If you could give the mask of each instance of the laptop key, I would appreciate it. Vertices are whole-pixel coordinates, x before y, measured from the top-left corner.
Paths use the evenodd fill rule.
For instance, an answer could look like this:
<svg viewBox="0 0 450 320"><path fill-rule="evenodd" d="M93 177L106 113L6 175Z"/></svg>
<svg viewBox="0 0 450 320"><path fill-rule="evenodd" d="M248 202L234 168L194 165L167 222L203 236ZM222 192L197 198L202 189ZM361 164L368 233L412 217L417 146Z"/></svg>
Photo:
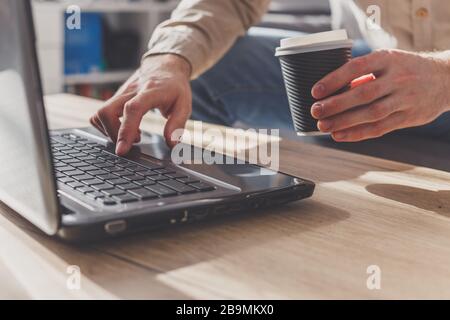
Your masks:
<svg viewBox="0 0 450 320"><path fill-rule="evenodd" d="M90 156L91 155L87 155L85 156L78 156L77 158L84 161L92 160L96 160L96 157Z"/></svg>
<svg viewBox="0 0 450 320"><path fill-rule="evenodd" d="M138 166L131 171L134 171L135 173L144 172L142 171L146 171L148 170L144 167L138 165Z"/></svg>
<svg viewBox="0 0 450 320"><path fill-rule="evenodd" d="M74 158L71 159L67 160L64 160L64 164L65 163L68 165L74 166L75 167L84 165L86 165L79 160Z"/></svg>
<svg viewBox="0 0 450 320"><path fill-rule="evenodd" d="M86 193L86 196L91 199L95 200L105 198L105 195L102 193L98 191L93 191L95 192L90 192Z"/></svg>
<svg viewBox="0 0 450 320"><path fill-rule="evenodd" d="M94 177L90 175L86 174L78 176L76 176L73 178L79 181L82 181L94 179Z"/></svg>
<svg viewBox="0 0 450 320"><path fill-rule="evenodd" d="M65 174L58 172L57 173L56 171L55 176L57 179L59 178L61 178L65 177Z"/></svg>
<svg viewBox="0 0 450 320"><path fill-rule="evenodd" d="M127 184L118 185L117 187L123 190L129 190L138 189L142 187L136 184L131 183L127 183Z"/></svg>
<svg viewBox="0 0 450 320"><path fill-rule="evenodd" d="M121 195L117 195L112 198L115 200L116 200L121 203L129 203L134 202L139 200L139 199L132 195L128 194L125 194Z"/></svg>
<svg viewBox="0 0 450 320"><path fill-rule="evenodd" d="M157 172L149 170L144 170L146 171L141 171L137 172L137 174L142 176L147 177L151 176L160 175Z"/></svg>
<svg viewBox="0 0 450 320"><path fill-rule="evenodd" d="M76 170L74 167L70 166L65 166L61 167L56 167L56 171L63 172L71 171Z"/></svg>
<svg viewBox="0 0 450 320"><path fill-rule="evenodd" d="M64 150L60 149L58 150L67 155L71 155L80 152L74 149L69 148L69 150Z"/></svg>
<svg viewBox="0 0 450 320"><path fill-rule="evenodd" d="M72 159L72 157L65 155L63 156L53 156L54 159L64 161L62 160L67 160Z"/></svg>
<svg viewBox="0 0 450 320"><path fill-rule="evenodd" d="M111 197L114 196L121 195L125 194L125 191L117 188L114 189L104 190L101 191L106 195Z"/></svg>
<svg viewBox="0 0 450 320"><path fill-rule="evenodd" d="M146 180L143 180L135 181L135 184L145 187L146 186L148 186L156 184L156 182L152 180L144 179Z"/></svg>
<svg viewBox="0 0 450 320"><path fill-rule="evenodd" d="M162 174L166 174L177 173L173 170L169 169L159 169L154 171L158 172L156 173Z"/></svg>
<svg viewBox="0 0 450 320"><path fill-rule="evenodd" d="M96 160L86 160L86 163L88 163L92 165L102 165L102 168L105 163L103 161L95 159Z"/></svg>
<svg viewBox="0 0 450 320"><path fill-rule="evenodd" d="M70 155L73 157L77 157L76 158L88 156L88 154L86 153L80 152L78 152Z"/></svg>
<svg viewBox="0 0 450 320"><path fill-rule="evenodd" d="M83 171L79 170L72 170L74 171L69 171L65 172L66 175L71 176L84 175L85 173Z"/></svg>
<svg viewBox="0 0 450 320"><path fill-rule="evenodd" d="M134 174L135 175L125 176L124 178L130 181L137 181L144 180L145 178L141 176Z"/></svg>
<svg viewBox="0 0 450 320"><path fill-rule="evenodd" d="M63 152L67 151L72 150L72 148L68 146L63 146L55 148L61 152Z"/></svg>
<svg viewBox="0 0 450 320"><path fill-rule="evenodd" d="M94 144L96 145L92 145L92 147L101 151L104 150L106 150L106 147L102 145L98 144Z"/></svg>
<svg viewBox="0 0 450 320"><path fill-rule="evenodd" d="M52 136L51 139L52 142L54 142L62 144L66 144L72 142L71 140L64 138L60 136Z"/></svg>
<svg viewBox="0 0 450 320"><path fill-rule="evenodd" d="M155 193L143 188L139 189L130 190L129 192L134 195L140 198L141 199L146 200L151 199L158 198L158 195Z"/></svg>
<svg viewBox="0 0 450 320"><path fill-rule="evenodd" d="M145 188L161 196L165 197L170 196L177 195L177 192L164 186L157 184L156 184L152 186L148 186Z"/></svg>
<svg viewBox="0 0 450 320"><path fill-rule="evenodd" d="M130 176L134 175L134 173L130 171L127 170L124 170L120 171L112 172L116 175L122 177Z"/></svg>
<svg viewBox="0 0 450 320"><path fill-rule="evenodd" d="M89 171L93 171L98 170L98 168L94 166L90 165L86 165L88 166L79 167L78 169L86 172Z"/></svg>
<svg viewBox="0 0 450 320"><path fill-rule="evenodd" d="M201 191L210 191L215 190L215 187L212 186L208 184L201 182L197 183L194 183L189 185Z"/></svg>
<svg viewBox="0 0 450 320"><path fill-rule="evenodd" d="M147 177L150 179L157 182L160 181L169 180L169 178L163 175L156 175L158 176L153 176Z"/></svg>
<svg viewBox="0 0 450 320"><path fill-rule="evenodd" d="M113 179L111 179L104 181L111 184L116 185L128 184L130 182L122 178L118 178L116 177Z"/></svg>
<svg viewBox="0 0 450 320"><path fill-rule="evenodd" d="M78 162L69 164L78 169L81 167L83 167L87 166L87 164L83 162L79 161L81 160L76 159L76 161Z"/></svg>
<svg viewBox="0 0 450 320"><path fill-rule="evenodd" d="M85 145L75 142L77 141L73 141L70 143L67 144L74 148L82 147Z"/></svg>
<svg viewBox="0 0 450 320"><path fill-rule="evenodd" d="M172 180L168 180L166 181L161 181L160 183L180 193L185 194L198 192L196 191L198 190L188 185L186 185L177 181Z"/></svg>
<svg viewBox="0 0 450 320"><path fill-rule="evenodd" d="M160 169L164 169L165 167L165 166L158 164L149 162L145 162L145 164L143 164L143 166L152 170Z"/></svg>
<svg viewBox="0 0 450 320"><path fill-rule="evenodd" d="M103 198L105 199L100 199L100 200L104 205L109 206L116 205L117 203L116 201L110 198Z"/></svg>
<svg viewBox="0 0 450 320"><path fill-rule="evenodd" d="M96 185L100 185L105 183L102 180L95 178L94 179L84 180L82 182L87 185L91 186Z"/></svg>
<svg viewBox="0 0 450 320"><path fill-rule="evenodd" d="M123 170L123 168L118 166L112 166L114 167L110 167L106 169L108 171L113 173L118 172L124 171Z"/></svg>
<svg viewBox="0 0 450 320"><path fill-rule="evenodd" d="M125 165L124 168L127 168L125 169L130 170L134 172L138 172L147 170L147 169L136 164L127 164L129 165Z"/></svg>
<svg viewBox="0 0 450 320"><path fill-rule="evenodd" d="M65 183L73 182L74 180L73 178L65 177L61 177L63 178L58 178L57 180L62 183L67 184Z"/></svg>
<svg viewBox="0 0 450 320"><path fill-rule="evenodd" d="M114 186L110 184L104 183L100 184L92 185L93 188L100 191L110 190L114 189Z"/></svg>
<svg viewBox="0 0 450 320"><path fill-rule="evenodd" d="M105 174L97 175L97 178L104 180L116 179L119 178L115 175L111 173L107 173Z"/></svg>
<svg viewBox="0 0 450 320"><path fill-rule="evenodd" d="M115 166L113 164L108 162L100 161L100 163L99 164L95 164L105 170L108 170L108 168L111 168Z"/></svg>
<svg viewBox="0 0 450 320"><path fill-rule="evenodd" d="M65 156L65 154L60 152L53 152L53 157L56 158L60 157Z"/></svg>
<svg viewBox="0 0 450 320"><path fill-rule="evenodd" d="M92 188L87 186L82 186L84 187L80 187L76 188L76 190L82 193L86 194L91 192L95 192L95 189Z"/></svg>
<svg viewBox="0 0 450 320"><path fill-rule="evenodd" d="M178 178L177 180L183 183L188 184L196 183L200 182L200 180L190 177L186 177L188 178Z"/></svg>
<svg viewBox="0 0 450 320"><path fill-rule="evenodd" d="M81 147L76 147L77 150L84 151L89 151L92 149L89 147L84 145Z"/></svg>
<svg viewBox="0 0 450 320"><path fill-rule="evenodd" d="M59 168L67 166L65 163L61 162L54 162L54 166L55 168Z"/></svg>
<svg viewBox="0 0 450 320"><path fill-rule="evenodd" d="M87 170L87 173L92 175L97 176L101 175L108 174L108 172L104 170L99 169L97 168L96 170L92 170L92 171Z"/></svg>
<svg viewBox="0 0 450 320"><path fill-rule="evenodd" d="M187 175L180 173L172 173L170 174L166 174L164 175L170 178L173 179L187 178Z"/></svg>
<svg viewBox="0 0 450 320"><path fill-rule="evenodd" d="M73 181L75 182L71 182L67 183L68 187L69 185L70 187L75 189L76 188L82 187L85 185L79 182Z"/></svg>

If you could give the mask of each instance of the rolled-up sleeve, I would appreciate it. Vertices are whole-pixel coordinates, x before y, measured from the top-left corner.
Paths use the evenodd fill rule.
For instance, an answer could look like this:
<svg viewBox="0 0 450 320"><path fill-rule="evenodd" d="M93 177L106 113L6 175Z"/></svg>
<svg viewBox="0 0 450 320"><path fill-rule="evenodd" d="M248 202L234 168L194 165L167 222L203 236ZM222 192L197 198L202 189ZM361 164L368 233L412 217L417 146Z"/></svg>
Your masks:
<svg viewBox="0 0 450 320"><path fill-rule="evenodd" d="M152 35L149 45L149 50L143 57L157 54L170 53L180 55L190 62L192 69L192 79L197 77L217 62L228 50L239 36L243 35L252 26L258 23L268 8L270 0L183 0L172 14L171 18L158 26Z"/></svg>

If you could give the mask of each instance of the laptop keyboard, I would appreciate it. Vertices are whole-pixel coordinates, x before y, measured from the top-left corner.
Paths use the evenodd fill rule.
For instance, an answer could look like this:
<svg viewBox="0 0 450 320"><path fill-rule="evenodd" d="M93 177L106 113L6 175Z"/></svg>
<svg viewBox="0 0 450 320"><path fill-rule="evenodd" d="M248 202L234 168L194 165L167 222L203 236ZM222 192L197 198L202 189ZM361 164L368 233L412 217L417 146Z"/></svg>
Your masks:
<svg viewBox="0 0 450 320"><path fill-rule="evenodd" d="M98 201L108 206L139 201L153 200L159 198L212 191L216 189L214 186L180 172L156 163L149 163L145 165L138 164L134 162L117 156L107 151L105 147L97 143L73 134L64 134L51 137L51 143L56 177L58 184L63 184L76 191L81 196Z"/></svg>

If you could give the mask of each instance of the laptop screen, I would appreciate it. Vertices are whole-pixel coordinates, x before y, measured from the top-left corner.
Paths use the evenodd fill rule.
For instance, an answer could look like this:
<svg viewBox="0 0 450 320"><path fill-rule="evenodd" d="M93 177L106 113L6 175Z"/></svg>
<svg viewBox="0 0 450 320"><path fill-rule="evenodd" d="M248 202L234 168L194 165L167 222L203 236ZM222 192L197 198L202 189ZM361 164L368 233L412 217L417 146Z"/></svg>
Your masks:
<svg viewBox="0 0 450 320"><path fill-rule="evenodd" d="M1 0L0 5L0 200L49 234L54 234L58 226L58 208L48 143L48 135L39 78L30 3L28 0Z"/></svg>

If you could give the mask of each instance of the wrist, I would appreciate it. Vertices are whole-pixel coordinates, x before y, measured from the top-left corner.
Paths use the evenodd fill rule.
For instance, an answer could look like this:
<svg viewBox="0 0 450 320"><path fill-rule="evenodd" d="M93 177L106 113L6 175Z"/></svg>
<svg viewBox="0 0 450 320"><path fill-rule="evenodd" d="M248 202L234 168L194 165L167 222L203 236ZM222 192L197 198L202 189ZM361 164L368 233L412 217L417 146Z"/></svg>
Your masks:
<svg viewBox="0 0 450 320"><path fill-rule="evenodd" d="M450 59L445 62L446 68L445 66L445 70L444 79L445 77L444 84L444 89L446 93L446 104L447 106L446 111L450 111Z"/></svg>
<svg viewBox="0 0 450 320"><path fill-rule="evenodd" d="M439 96L443 97L441 99L444 108L443 112L450 111L450 51L443 51L439 52L425 53L424 56L425 57L432 60L434 65L438 67L434 69L435 71L433 74L437 76L437 83L435 83L436 87L439 88Z"/></svg>
<svg viewBox="0 0 450 320"><path fill-rule="evenodd" d="M161 70L162 69L175 73L179 74L190 80L192 69L190 62L186 59L180 55L169 53L165 54L161 54L151 55L144 58L141 63L141 69L147 71L151 71L157 69Z"/></svg>
<svg viewBox="0 0 450 320"><path fill-rule="evenodd" d="M441 71L441 86L443 94L444 109L444 113L450 111L450 60L448 59L444 59L440 61Z"/></svg>

